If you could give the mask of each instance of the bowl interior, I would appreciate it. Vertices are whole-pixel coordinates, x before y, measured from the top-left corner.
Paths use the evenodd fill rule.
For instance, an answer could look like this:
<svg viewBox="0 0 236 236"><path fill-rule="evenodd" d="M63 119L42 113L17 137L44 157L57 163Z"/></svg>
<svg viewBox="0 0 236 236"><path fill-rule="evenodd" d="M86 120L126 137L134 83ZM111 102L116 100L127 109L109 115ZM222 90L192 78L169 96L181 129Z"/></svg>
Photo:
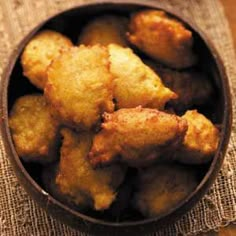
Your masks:
<svg viewBox="0 0 236 236"><path fill-rule="evenodd" d="M195 191L186 199L177 206L159 218L164 218L183 206L188 202L192 203L197 201L208 186L209 179L213 179L219 168L214 167L217 161L222 162L219 152L222 148L226 122L225 113L225 107L228 101L227 88L227 80L223 79L221 75L223 72L219 70L218 63L215 57L212 53L205 41L196 29L191 27L187 21L186 23L193 33L194 41L195 41L194 48L199 57L198 69L204 71L212 82L215 89L215 93L211 103L205 104L204 106L194 107L204 114L215 123L220 125L222 129L221 140L218 151L214 158L213 162L199 167L199 185ZM94 17L105 13L129 16L131 12L148 7L146 5L122 3L124 4L97 4L82 7L67 11L54 17L45 23L39 30L46 29L52 29L68 36L76 45L78 36L82 27L90 20ZM14 102L17 98L26 94L41 93L39 90L30 84L28 80L23 75L19 56L17 59L10 77L8 88L8 113L10 111ZM131 207L128 208L121 213L118 219L114 216L114 212L119 207L115 203L111 210L105 211L99 213L91 210L82 213L93 218L108 222L129 222L144 223L149 220L143 218L141 214L136 211ZM42 171L43 167L38 164L31 164L22 162L25 169L37 184L44 189L44 186L41 180ZM135 175L135 171L130 173L131 177ZM204 189L204 191L199 191Z"/></svg>

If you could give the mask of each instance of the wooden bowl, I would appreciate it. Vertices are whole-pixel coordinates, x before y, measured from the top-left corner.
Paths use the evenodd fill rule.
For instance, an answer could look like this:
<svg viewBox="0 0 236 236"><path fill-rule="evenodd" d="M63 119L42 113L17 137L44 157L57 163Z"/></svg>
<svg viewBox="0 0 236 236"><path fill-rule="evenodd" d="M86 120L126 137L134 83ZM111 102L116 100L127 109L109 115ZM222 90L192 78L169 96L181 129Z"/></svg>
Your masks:
<svg viewBox="0 0 236 236"><path fill-rule="evenodd" d="M3 141L8 156L14 169L19 181L34 200L50 214L65 223L83 232L107 235L117 234L118 235L141 235L145 233L151 233L177 219L189 210L199 201L209 188L215 179L219 171L223 161L230 135L232 114L231 107L231 99L228 81L223 64L218 54L211 41L191 22L182 18L175 11L171 11L160 6L157 1L136 1L128 0L116 1L99 1L99 3L82 3L77 7L60 13L43 22L32 30L22 41L19 45L17 50L13 52L8 65L4 73L0 88L0 109L3 116L2 122L0 123L3 135ZM76 42L80 27L93 16L107 12L128 15L133 11L147 7L161 9L171 14L182 21L192 30L195 41L195 49L200 58L200 66L210 77L216 88L216 96L213 104L205 110L214 122L221 125L221 133L219 146L215 155L211 163L201 167L201 179L196 189L183 201L166 213L158 217L149 219L145 219L137 215L136 212L131 212L129 217L119 222L114 221L106 212L99 214L92 212L87 214L83 214L77 211L73 207L64 204L50 195L42 186L40 177L42 169L41 165L23 163L19 158L15 150L8 124L8 114L14 102L18 97L29 93L38 92L36 88L32 86L22 74L22 69L19 62L19 58L23 48L36 32L43 28L50 28L69 36L75 42Z"/></svg>

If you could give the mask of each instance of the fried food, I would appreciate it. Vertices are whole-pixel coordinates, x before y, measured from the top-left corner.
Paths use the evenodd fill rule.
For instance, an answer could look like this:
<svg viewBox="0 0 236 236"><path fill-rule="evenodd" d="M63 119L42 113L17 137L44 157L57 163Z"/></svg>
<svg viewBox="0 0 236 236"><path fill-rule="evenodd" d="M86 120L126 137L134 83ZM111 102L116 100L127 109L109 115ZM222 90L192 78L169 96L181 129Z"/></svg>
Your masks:
<svg viewBox="0 0 236 236"><path fill-rule="evenodd" d="M186 134L184 138L184 141L180 149L175 153L176 157L175 159L182 163L191 164L200 164L205 163L211 161L212 158L217 149L219 141L219 131L210 120L203 115L197 112L197 110L190 110L185 113L182 117L184 119L188 122L188 129Z"/></svg>
<svg viewBox="0 0 236 236"><path fill-rule="evenodd" d="M151 108L156 108L160 110L164 109L166 102L177 97L175 93L170 90L163 85L159 77L147 66L143 63L139 57L134 54L132 50L128 48L124 48L117 45L111 44L108 48L110 56L110 70L114 77L114 96L116 100L116 105L118 109L123 108L133 108L139 106Z"/></svg>
<svg viewBox="0 0 236 236"><path fill-rule="evenodd" d="M89 199L84 195L78 191L76 193L76 204L73 199L73 198L68 195L64 194L60 191L59 187L56 183L56 178L58 171L58 163L56 164L52 164L43 168L42 173L42 181L44 189L51 195L56 199L68 205L74 209L76 210L80 210L87 209L92 206L92 201Z"/></svg>
<svg viewBox="0 0 236 236"><path fill-rule="evenodd" d="M129 41L152 58L157 60L162 63L173 68L186 68L191 66L195 64L197 60L195 55L192 49L193 45L193 39L192 32L185 27L182 23L168 15L165 12L157 10L146 10L135 13L132 17L129 26L129 30L128 37Z"/></svg>
<svg viewBox="0 0 236 236"><path fill-rule="evenodd" d="M79 130L87 130L92 128L96 123L100 121L100 116L104 111L111 112L114 110L113 97L113 89L112 76L109 71L108 50L104 47L100 46L96 46L86 47L87 46L74 47L64 52L55 60L53 62L48 69L48 80L45 87L45 95L51 107L52 114L58 118L63 123L71 127L73 127Z"/></svg>
<svg viewBox="0 0 236 236"><path fill-rule="evenodd" d="M52 161L56 159L56 149L58 137L58 131L59 125L57 121L51 117L47 103L42 95L26 95L19 98L15 103L11 111L9 120L9 124L11 131L16 150L19 156L24 160L28 162L39 162L45 164Z"/></svg>
<svg viewBox="0 0 236 236"><path fill-rule="evenodd" d="M159 74L165 86L169 87L173 91L178 95L178 99L170 101L170 104L177 110L185 110L195 105L203 105L207 103L211 97L213 93L213 89L211 84L204 74L193 70L191 71L180 72L167 69L159 69Z"/></svg>
<svg viewBox="0 0 236 236"><path fill-rule="evenodd" d="M116 188L120 185L123 180L125 173L125 169L119 165L115 165L105 168L97 170L94 170L86 158L89 151L91 147L93 135L90 133L86 132L78 134L66 128L64 128L61 132L64 139L62 144L60 161L58 174L56 178L56 183L59 187L60 191L64 194L68 195L73 198L74 202L78 204L81 200L81 194L85 195L92 202L92 206L97 210L102 210L107 209L116 198Z"/></svg>
<svg viewBox="0 0 236 236"><path fill-rule="evenodd" d="M126 33L128 24L128 20L124 17L113 15L105 15L97 17L96 18L92 20L83 28L81 33L79 37L79 44L89 45L93 45L98 44L106 46L112 43L117 44L121 46L127 46L126 37Z"/></svg>
<svg viewBox="0 0 236 236"><path fill-rule="evenodd" d="M188 109L195 105L203 105L207 103L210 99L213 93L213 88L211 83L206 76L206 75L198 71L191 69L192 70L179 71L156 65L152 63L146 61L151 68L159 75L164 85L168 87L178 95L178 98L169 102L174 109L178 111L183 111Z"/></svg>
<svg viewBox="0 0 236 236"><path fill-rule="evenodd" d="M36 35L27 45L24 50L21 58L21 62L23 69L23 73L30 81L33 84L40 89L44 89L45 84L47 79L46 72L48 66L49 66L53 59L60 55L63 50L66 50L72 46L72 43L69 38L57 32L49 30L44 30Z"/></svg>
<svg viewBox="0 0 236 236"><path fill-rule="evenodd" d="M140 171L138 185L138 190L135 194L134 199L134 203L137 209L141 211L144 216L151 217L155 217L160 216L165 213L178 206L197 186L198 182L194 170L183 166L180 166L173 164L169 165L157 165Z"/></svg>
<svg viewBox="0 0 236 236"><path fill-rule="evenodd" d="M104 122L102 125L102 130L94 138L92 149L88 156L91 164L95 167L108 164L118 160L126 163L131 166L138 167L150 165L152 162L156 161L167 152L173 152L178 145L182 142L187 129L187 124L185 120L175 115L172 115L152 109L137 107L138 108L125 109L121 109L111 114L105 113L104 116Z"/></svg>

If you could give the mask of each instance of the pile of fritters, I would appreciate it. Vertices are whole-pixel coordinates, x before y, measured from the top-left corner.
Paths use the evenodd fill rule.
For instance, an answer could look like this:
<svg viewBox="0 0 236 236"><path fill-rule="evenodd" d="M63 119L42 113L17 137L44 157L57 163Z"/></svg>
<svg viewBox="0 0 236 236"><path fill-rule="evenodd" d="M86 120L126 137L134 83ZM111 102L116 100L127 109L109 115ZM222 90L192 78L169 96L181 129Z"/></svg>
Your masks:
<svg viewBox="0 0 236 236"><path fill-rule="evenodd" d="M101 211L109 208L115 200L120 186L131 169L138 169L133 196L129 203L147 217L158 216L167 212L186 198L197 187L197 169L186 165L200 164L210 162L218 146L219 138L219 131L210 120L196 110L197 106L207 104L211 99L214 89L208 77L196 67L198 60L197 52L193 51L194 39L191 31L182 23L162 11L156 10L143 10L134 13L129 17L110 15L98 16L84 26L78 38L78 46L73 45L70 39L60 33L49 30L42 31L35 36L24 49L21 59L23 73L33 85L42 90L41 94L26 95L18 99L11 110L9 123L17 153L26 162L36 162L46 165L50 162L56 172L49 180L44 181L54 196L77 205L79 209L89 208Z"/></svg>

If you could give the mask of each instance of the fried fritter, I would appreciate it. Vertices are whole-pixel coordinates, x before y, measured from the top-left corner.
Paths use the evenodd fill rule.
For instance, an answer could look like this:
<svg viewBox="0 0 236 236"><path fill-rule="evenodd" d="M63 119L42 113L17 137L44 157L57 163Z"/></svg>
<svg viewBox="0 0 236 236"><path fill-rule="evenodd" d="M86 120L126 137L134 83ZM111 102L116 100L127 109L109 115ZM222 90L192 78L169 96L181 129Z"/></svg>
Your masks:
<svg viewBox="0 0 236 236"><path fill-rule="evenodd" d="M51 195L56 199L68 205L74 209L76 210L80 210L87 209L92 206L92 201L83 194L78 191L76 193L76 203L74 200L71 196L64 194L61 192L59 187L56 183L56 178L58 170L58 163L56 164L52 164L43 168L42 173L42 181L44 189Z"/></svg>
<svg viewBox="0 0 236 236"><path fill-rule="evenodd" d="M69 38L57 32L49 30L45 30L37 34L27 45L24 50L21 58L21 62L23 69L23 73L31 82L33 84L40 89L44 89L45 84L47 79L46 72L47 68L54 58L60 55L63 50L66 50L72 46L72 43Z"/></svg>
<svg viewBox="0 0 236 236"><path fill-rule="evenodd" d="M178 95L178 98L169 102L174 109L178 111L182 111L186 110L194 105L202 105L207 103L210 99L213 93L213 88L211 83L206 76L206 75L198 71L192 69L190 70L180 71L174 70L156 65L151 62L145 61L160 77L164 85L168 87Z"/></svg>
<svg viewBox="0 0 236 236"><path fill-rule="evenodd" d="M112 76L109 71L108 50L104 47L98 45L89 47L82 46L78 47L74 47L61 54L48 68L48 80L45 89L45 95L51 106L52 114L58 118L63 123L71 127L73 127L79 130L87 130L92 128L100 119L100 115L105 111L110 112L114 111L113 96L113 89Z"/></svg>
<svg viewBox="0 0 236 236"><path fill-rule="evenodd" d="M116 103L117 108L133 108L139 106L151 108L156 108L160 110L164 109L165 103L171 99L175 99L177 97L175 93L170 90L163 85L159 77L147 66L143 63L139 57L134 54L132 50L128 48L124 48L117 45L111 44L108 48L110 56L110 70L114 77L114 96L116 100L117 104Z"/></svg>
<svg viewBox="0 0 236 236"><path fill-rule="evenodd" d="M219 131L210 120L203 115L197 112L197 110L189 110L181 117L186 120L188 124L188 129L184 139L184 141L180 149L177 151L175 159L182 163L191 164L200 164L204 163L209 162L212 158L217 149L219 140Z"/></svg>
<svg viewBox="0 0 236 236"><path fill-rule="evenodd" d="M61 132L63 136L63 142L61 150L61 154L59 167L59 171L56 179L56 183L59 187L60 191L64 194L66 194L73 198L76 203L79 195L79 202L81 197L81 193L89 199L91 199L94 209L99 210L103 210L108 208L114 200L116 196L116 188L120 185L123 180L125 173L125 169L118 165L113 165L113 166L97 170L94 170L86 158L89 151L91 147L93 135L90 133L83 132L78 134L66 128L64 128Z"/></svg>
<svg viewBox="0 0 236 236"><path fill-rule="evenodd" d="M192 169L172 164L170 165L157 165L140 171L139 180L137 184L138 190L134 197L134 205L141 211L144 216L151 217L156 217L161 215L178 206L197 186L198 182L196 177L196 173Z"/></svg>
<svg viewBox="0 0 236 236"><path fill-rule="evenodd" d="M211 84L204 74L196 71L192 71L180 72L167 69L162 69L158 71L164 84L171 89L178 95L178 99L170 101L173 107L178 110L185 110L195 105L202 105L207 103L211 97L213 93L213 89Z"/></svg>
<svg viewBox="0 0 236 236"><path fill-rule="evenodd" d="M81 33L79 37L79 44L89 45L93 45L98 44L106 46L112 43L117 44L121 46L127 46L126 37L126 33L128 24L128 20L124 17L113 15L105 15L97 17L91 21L83 28Z"/></svg>
<svg viewBox="0 0 236 236"><path fill-rule="evenodd" d="M152 58L157 60L173 68L186 68L191 66L196 63L196 55L194 54L192 49L193 45L193 39L192 32L185 27L182 23L168 15L165 12L157 10L144 10L136 13L131 17L131 21L129 25L129 30L128 37L129 41L143 51Z"/></svg>
<svg viewBox="0 0 236 236"><path fill-rule="evenodd" d="M57 121L51 117L47 103L42 95L26 95L19 98L15 103L11 111L9 120L9 124L11 131L16 150L18 154L23 160L31 162L35 162L46 163L53 161L56 157L55 153L56 151L56 146L58 138L58 131L59 125Z"/></svg>
<svg viewBox="0 0 236 236"><path fill-rule="evenodd" d="M187 124L185 120L175 115L172 115L152 109L137 107L138 108L125 109L121 109L111 114L105 113L104 116L104 122L102 125L102 130L95 136L92 148L89 154L90 163L94 166L105 165L113 162L119 160L126 163L131 166L137 167L146 166L155 161L156 161L167 152L173 152L178 145L182 142L187 129Z"/></svg>

